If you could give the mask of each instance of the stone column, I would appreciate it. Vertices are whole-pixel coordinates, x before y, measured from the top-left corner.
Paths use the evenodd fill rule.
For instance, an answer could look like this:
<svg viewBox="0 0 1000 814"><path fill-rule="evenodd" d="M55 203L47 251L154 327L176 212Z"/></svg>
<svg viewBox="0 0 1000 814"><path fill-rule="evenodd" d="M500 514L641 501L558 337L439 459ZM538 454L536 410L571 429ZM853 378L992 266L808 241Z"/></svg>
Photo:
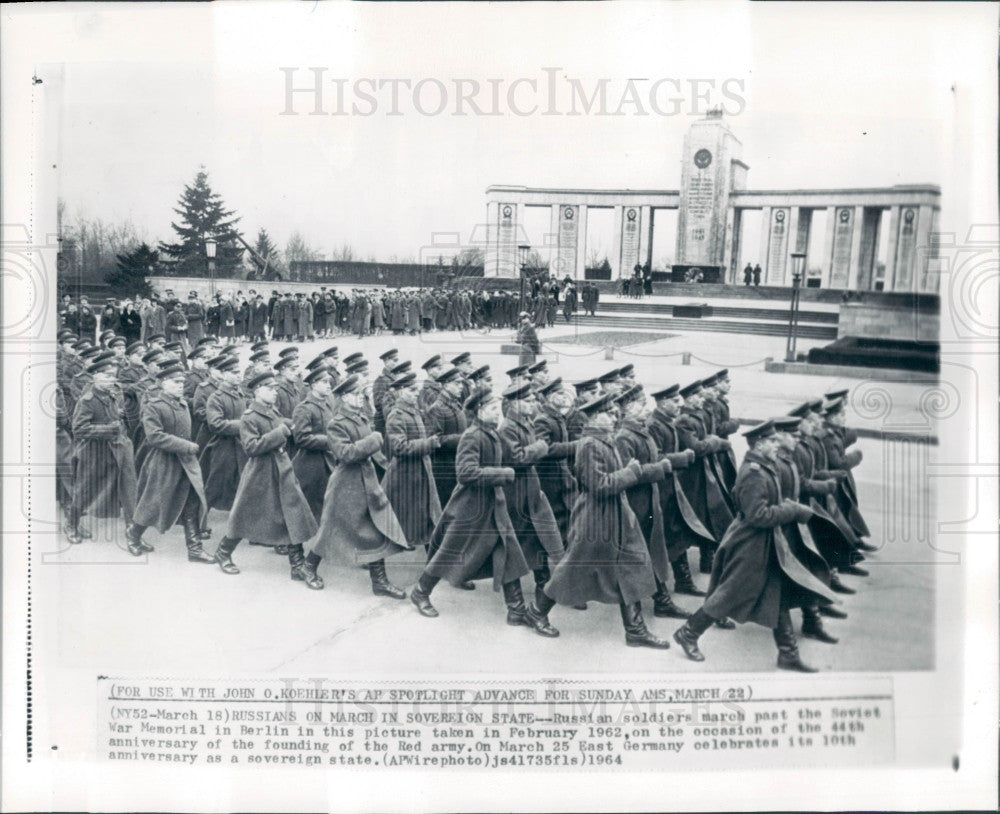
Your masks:
<svg viewBox="0 0 1000 814"><path fill-rule="evenodd" d="M639 250L640 263L652 262L653 222L652 207L648 205L644 205L639 208L640 227Z"/></svg>
<svg viewBox="0 0 1000 814"><path fill-rule="evenodd" d="M624 217L624 206L615 206L613 210L614 214L613 239L610 260L613 278L617 276L622 270L622 232Z"/></svg>
<svg viewBox="0 0 1000 814"><path fill-rule="evenodd" d="M559 224L560 208L559 204L552 204L550 208L550 226L549 230L550 242L548 253L549 268L552 275L561 278L566 275L558 273L559 241Z"/></svg>
<svg viewBox="0 0 1000 814"><path fill-rule="evenodd" d="M858 281L863 247L864 206L854 206L853 227L850 260L850 265L846 287L852 290L856 290Z"/></svg>
<svg viewBox="0 0 1000 814"><path fill-rule="evenodd" d="M578 208L579 218L577 241L577 256L576 271L573 278L578 281L583 280L585 276L587 241L587 206L581 203Z"/></svg>
<svg viewBox="0 0 1000 814"><path fill-rule="evenodd" d="M895 291L896 253L899 241L899 232L901 221L901 207L893 204L890 208L890 215L888 221L888 234L886 244L887 248L885 263L884 291Z"/></svg>
<svg viewBox="0 0 1000 814"><path fill-rule="evenodd" d="M736 277L738 273L734 266L734 242L737 237L737 217L735 207L731 206L727 209L725 232L725 240L723 262L723 272L722 282L730 284L736 282ZM738 257L738 249L735 256Z"/></svg>
<svg viewBox="0 0 1000 814"><path fill-rule="evenodd" d="M760 257L753 260L755 266L758 262L762 267L761 283L766 285L768 278L768 258L770 246L770 231L772 215L772 207L766 206L761 209L761 236L759 246Z"/></svg>
<svg viewBox="0 0 1000 814"><path fill-rule="evenodd" d="M933 208L929 206L920 206L919 210L916 240L916 254L913 285L911 290L916 291L926 290L928 275L929 260L931 255L930 248L931 233L933 228L934 214Z"/></svg>
<svg viewBox="0 0 1000 814"><path fill-rule="evenodd" d="M821 270L822 268L821 281L821 286L825 288L830 287L833 274L833 256L836 221L837 209L835 206L827 207L826 230L822 253Z"/></svg>

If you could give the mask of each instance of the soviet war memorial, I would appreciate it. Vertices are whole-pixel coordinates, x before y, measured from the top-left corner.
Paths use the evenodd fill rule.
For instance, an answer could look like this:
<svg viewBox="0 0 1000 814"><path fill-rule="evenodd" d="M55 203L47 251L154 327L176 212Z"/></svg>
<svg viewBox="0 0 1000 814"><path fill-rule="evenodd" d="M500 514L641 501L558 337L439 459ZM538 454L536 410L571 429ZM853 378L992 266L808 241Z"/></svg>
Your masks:
<svg viewBox="0 0 1000 814"><path fill-rule="evenodd" d="M515 810L905 808L949 800L929 785L964 782L972 754L957 723L969 703L989 714L988 669L968 670L992 630L970 608L992 608L994 391L996 270L982 120L996 100L979 75L986 13L892 3L876 14L851 4L724 4L633 4L614 4L156 4L53 14L76 50L26 56L31 213L4 233L20 253L5 285L22 285L3 378L24 410L5 410L5 446L16 470L6 496L5 590L13 596L23 708L18 783L72 771L42 809L85 810L77 787L93 788L98 810ZM670 792L665 802L620 784L642 772ZM151 780L135 795L118 782L139 772ZM838 773L865 767L865 783Z"/></svg>

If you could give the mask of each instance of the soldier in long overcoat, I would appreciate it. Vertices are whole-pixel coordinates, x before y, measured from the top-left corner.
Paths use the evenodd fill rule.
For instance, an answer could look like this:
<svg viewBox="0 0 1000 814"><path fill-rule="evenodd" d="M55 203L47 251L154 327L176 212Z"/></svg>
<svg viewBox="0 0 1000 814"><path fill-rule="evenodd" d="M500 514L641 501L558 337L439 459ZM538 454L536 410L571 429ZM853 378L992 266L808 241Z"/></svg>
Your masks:
<svg viewBox="0 0 1000 814"><path fill-rule="evenodd" d="M723 486L719 481L713 463L713 455L730 444L706 432L702 413L701 382L697 381L681 389L680 393L685 403L675 423L682 449L693 449L697 459L679 476L684 490L704 527L711 532L715 540L719 541L731 522L733 515ZM700 544L700 569L702 573L710 573L716 544Z"/></svg>
<svg viewBox="0 0 1000 814"><path fill-rule="evenodd" d="M521 346L519 357L519 365L530 365L535 363L537 354L541 353L541 345L530 316L527 312L520 312L516 342Z"/></svg>
<svg viewBox="0 0 1000 814"><path fill-rule="evenodd" d="M151 548L142 539L143 532L152 525L162 534L178 522L182 523L189 562L211 563L214 559L203 550L198 534L208 513L201 472L197 459L198 447L191 439L191 418L189 409L183 398L184 374L180 365L168 365L156 373L160 389L147 391L142 407L141 417L146 451L138 476L138 497L133 523L126 531L130 552L138 556Z"/></svg>
<svg viewBox="0 0 1000 814"><path fill-rule="evenodd" d="M188 346L194 348L199 340L205 336L205 322L206 314L204 306L198 298L197 292L192 291L189 295L189 301L184 305L184 310L187 321L187 332Z"/></svg>
<svg viewBox="0 0 1000 814"><path fill-rule="evenodd" d="M136 500L136 478L132 447L124 423L124 407L122 399L115 386L115 366L111 360L103 359L90 365L88 369L93 379L92 385L76 402L71 421L73 473L69 486L71 497L68 507L66 529L67 539L73 544L92 535L79 529L79 519L86 514L99 518L116 518L123 515L127 525L132 522Z"/></svg>
<svg viewBox="0 0 1000 814"><path fill-rule="evenodd" d="M237 357L227 354L223 354L208 360L208 377L197 386L191 400L192 424L192 438L199 447L199 455L211 437L211 433L206 424L206 412L208 399L218 388L222 380L220 366Z"/></svg>
<svg viewBox="0 0 1000 814"><path fill-rule="evenodd" d="M794 453L797 445L796 434L801 420L793 416L780 416L771 419L774 425L779 445L774 461L782 497L805 503L803 496L832 493L836 485L836 480L817 480L802 477L797 465ZM838 593L832 582L833 572L816 544L808 524L792 521L780 527L792 552L820 582ZM824 630L818 602L802 601L801 605L803 621L802 628L803 635L828 644L836 644L838 640ZM808 523L816 519L815 515Z"/></svg>
<svg viewBox="0 0 1000 814"><path fill-rule="evenodd" d="M739 512L724 536L714 561L708 594L703 605L673 636L688 657L697 661L705 660L698 646L698 637L717 619L731 617L739 622L751 621L772 629L778 652L778 668L803 672L815 672L801 661L789 609L806 603L837 602L836 596L794 555L780 527L789 522L807 523L812 514L809 508L796 501L782 497L779 478L774 464L778 443L773 422L767 421L744 432L750 448L743 462L733 491Z"/></svg>
<svg viewBox="0 0 1000 814"><path fill-rule="evenodd" d="M384 412L383 401L391 383L392 377L389 370L399 362L397 349L391 348L380 355L380 359L383 363L383 369L379 376L372 382L372 400L374 411L373 425L375 430L384 435L386 413Z"/></svg>
<svg viewBox="0 0 1000 814"><path fill-rule="evenodd" d="M616 398L623 414L615 438L615 444L623 461L636 460L646 468L647 475L626 490L626 498L638 521L648 548L656 582L656 591L654 595L654 616L687 619L691 615L674 604L666 584L670 567L660 495L660 488L673 473L669 457L660 453L646 426L646 396L641 385L633 385ZM662 469L658 472L650 465L658 463Z"/></svg>
<svg viewBox="0 0 1000 814"><path fill-rule="evenodd" d="M264 301L263 296L258 294L250 306L250 315L248 329L249 337L251 341L263 340L266 338L268 321L268 309L267 305Z"/></svg>
<svg viewBox="0 0 1000 814"><path fill-rule="evenodd" d="M440 504L444 506L448 501L457 484L457 479L455 466L458 443L468 424L467 419L460 396L464 385L458 370L452 367L445 370L437 376L437 383L440 387L439 395L427 412L426 427L428 432L439 437L440 445L432 454L432 468Z"/></svg>
<svg viewBox="0 0 1000 814"><path fill-rule="evenodd" d="M649 631L642 615L641 602L656 592L656 582L648 549L638 522L624 493L642 479L651 479L663 474L661 463L642 465L635 459L624 465L614 443L614 417L611 394L603 394L580 407L587 419L582 442L576 454L575 471L580 491L572 513L566 554L554 568L544 593L559 604L570 605L591 601L619 605L628 645L666 649L670 644Z"/></svg>
<svg viewBox="0 0 1000 814"><path fill-rule="evenodd" d="M241 418L247 406L245 394L240 386L240 375L237 358L228 356L217 368L222 381L206 400L204 425L209 436L199 456L208 507L228 512L232 507L247 457L240 441Z"/></svg>
<svg viewBox="0 0 1000 814"><path fill-rule="evenodd" d="M696 454L693 449L682 450L674 420L679 415L683 400L679 394L679 386L675 384L651 394L656 405L646 422L647 429L660 454L668 457L673 471L659 486L660 497L668 555L674 577L674 592L694 596L705 596L705 592L698 588L694 582L687 557L687 548L716 543L715 539L699 518L685 492L679 473L695 461Z"/></svg>
<svg viewBox="0 0 1000 814"><path fill-rule="evenodd" d="M845 404L843 398L837 398L828 403L823 410L825 421L824 431L818 434L826 453L828 468L847 471L847 477L839 481L835 499L859 539L870 536L870 531L859 509L856 483L851 470L858 466L862 459L862 453L859 449L846 453L844 444Z"/></svg>
<svg viewBox="0 0 1000 814"><path fill-rule="evenodd" d="M305 565L303 544L315 534L317 525L299 486L286 451L287 440L292 436L291 421L280 416L274 406L277 396L273 374L264 372L250 380L248 387L254 399L240 419L240 440L248 459L244 467L229 516L225 535L220 542L214 559L226 574L238 574L239 570L232 561L232 554L243 537L270 546L287 546L291 580L305 582L308 587L318 589L323 587Z"/></svg>
<svg viewBox="0 0 1000 814"><path fill-rule="evenodd" d="M329 476L337 462L331 453L327 427L335 416L331 400L332 382L329 371L325 365L317 365L306 376L304 381L310 390L294 409L292 419L292 427L296 450L292 462L297 479L316 520L320 520Z"/></svg>
<svg viewBox="0 0 1000 814"><path fill-rule="evenodd" d="M391 388L396 401L387 417L387 431L390 460L383 481L383 487L402 526L407 541L413 545L426 545L441 514L441 507L434 480L430 456L440 445L439 437L428 433L417 406L417 392L414 373L410 372L392 381Z"/></svg>
<svg viewBox="0 0 1000 814"><path fill-rule="evenodd" d="M722 369L711 377L712 398L707 402L706 407L713 413L713 433L722 439L726 439L739 429L739 424L731 418L730 406L726 397L730 390L731 384L728 373L728 369ZM721 451L716 456L726 490L731 492L738 470L735 455L731 447Z"/></svg>
<svg viewBox="0 0 1000 814"><path fill-rule="evenodd" d="M503 447L503 465L515 469L515 480L504 486L510 516L525 559L534 576L536 600L540 597L551 574L551 567L561 559L564 547L559 528L551 507L541 487L536 466L548 453L548 444L536 438L533 423L537 405L530 383L524 382L507 388L503 394L505 405L505 418L498 431Z"/></svg>
<svg viewBox="0 0 1000 814"><path fill-rule="evenodd" d="M547 453L535 465L541 488L547 499L557 523L564 545L568 535L569 518L577 493L577 484L570 467L580 442L570 440L565 415L573 403L572 397L564 387L561 378L555 378L536 390L536 396L539 400L539 408L534 417L533 428L537 439L547 444Z"/></svg>
<svg viewBox="0 0 1000 814"><path fill-rule="evenodd" d="M543 614L535 604L525 605L520 578L529 572L508 511L504 485L512 483L515 477L514 468L502 466L502 444L496 429L501 418L500 403L490 391L482 390L473 393L463 407L475 417L460 439L456 456L457 486L443 513L432 540L433 554L411 594L411 600L423 616L434 617L439 615L428 598L439 580L444 579L458 588L473 580L492 579L494 590L503 590L507 613L507 623L513 626L524 625L547 637L560 635L546 618L551 602Z"/></svg>
<svg viewBox="0 0 1000 814"><path fill-rule="evenodd" d="M140 342L135 342L126 347L126 363L117 370L117 379L119 388L123 396L126 428L130 438L134 437L140 419L139 410L139 400L141 393L137 385L146 375L147 371L142 362L142 358L145 353L145 345Z"/></svg>
<svg viewBox="0 0 1000 814"><path fill-rule="evenodd" d="M339 401L338 409L325 428L330 457L336 462L328 480L318 530L308 545L310 552L305 565L314 574L319 562L339 551L341 556L353 563L367 565L374 594L404 600L406 593L388 581L385 566L385 558L411 549L386 493L378 481L373 460L381 456L382 436L373 430L363 407L364 394L358 378L352 375L344 379L333 391Z"/></svg>

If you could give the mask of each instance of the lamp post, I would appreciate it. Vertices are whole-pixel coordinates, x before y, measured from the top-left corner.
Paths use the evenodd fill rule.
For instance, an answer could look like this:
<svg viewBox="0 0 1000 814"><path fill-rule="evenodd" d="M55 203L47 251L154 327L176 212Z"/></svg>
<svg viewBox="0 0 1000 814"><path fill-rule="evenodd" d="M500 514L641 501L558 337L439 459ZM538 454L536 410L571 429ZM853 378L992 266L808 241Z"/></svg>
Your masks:
<svg viewBox="0 0 1000 814"><path fill-rule="evenodd" d="M519 311L525 311L525 281L527 270L528 255L530 251L530 245L518 245L519 256L520 278L520 290Z"/></svg>
<svg viewBox="0 0 1000 814"><path fill-rule="evenodd" d="M806 252L792 252L791 256L792 260L792 291L789 322L789 329L786 347L785 362L794 362L796 358L797 324L801 286L806 260Z"/></svg>
<svg viewBox="0 0 1000 814"><path fill-rule="evenodd" d="M214 298L215 292L215 282L214 278L215 272L215 262L217 243L215 239L211 237L206 237L204 242L208 264L210 284L210 296Z"/></svg>

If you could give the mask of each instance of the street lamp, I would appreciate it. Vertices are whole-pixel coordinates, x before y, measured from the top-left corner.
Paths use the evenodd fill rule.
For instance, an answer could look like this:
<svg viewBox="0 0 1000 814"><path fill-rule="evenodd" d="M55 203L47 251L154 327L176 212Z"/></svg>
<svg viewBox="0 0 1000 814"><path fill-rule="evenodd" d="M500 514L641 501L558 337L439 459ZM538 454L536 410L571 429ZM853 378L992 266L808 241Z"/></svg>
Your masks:
<svg viewBox="0 0 1000 814"><path fill-rule="evenodd" d="M791 256L792 262L792 293L790 311L788 337L786 347L785 362L794 362L796 358L796 350L798 313L802 278L804 273L806 258L806 252L792 252Z"/></svg>
<svg viewBox="0 0 1000 814"><path fill-rule="evenodd" d="M528 257L530 250L530 245L518 245L520 273L520 296L519 311L525 311L525 282L527 270Z"/></svg>
<svg viewBox="0 0 1000 814"><path fill-rule="evenodd" d="M217 243L214 238L206 236L204 241L205 245L206 256L208 260L208 264L210 283L210 296L214 297L215 293L215 283L214 279L215 269L215 262Z"/></svg>

